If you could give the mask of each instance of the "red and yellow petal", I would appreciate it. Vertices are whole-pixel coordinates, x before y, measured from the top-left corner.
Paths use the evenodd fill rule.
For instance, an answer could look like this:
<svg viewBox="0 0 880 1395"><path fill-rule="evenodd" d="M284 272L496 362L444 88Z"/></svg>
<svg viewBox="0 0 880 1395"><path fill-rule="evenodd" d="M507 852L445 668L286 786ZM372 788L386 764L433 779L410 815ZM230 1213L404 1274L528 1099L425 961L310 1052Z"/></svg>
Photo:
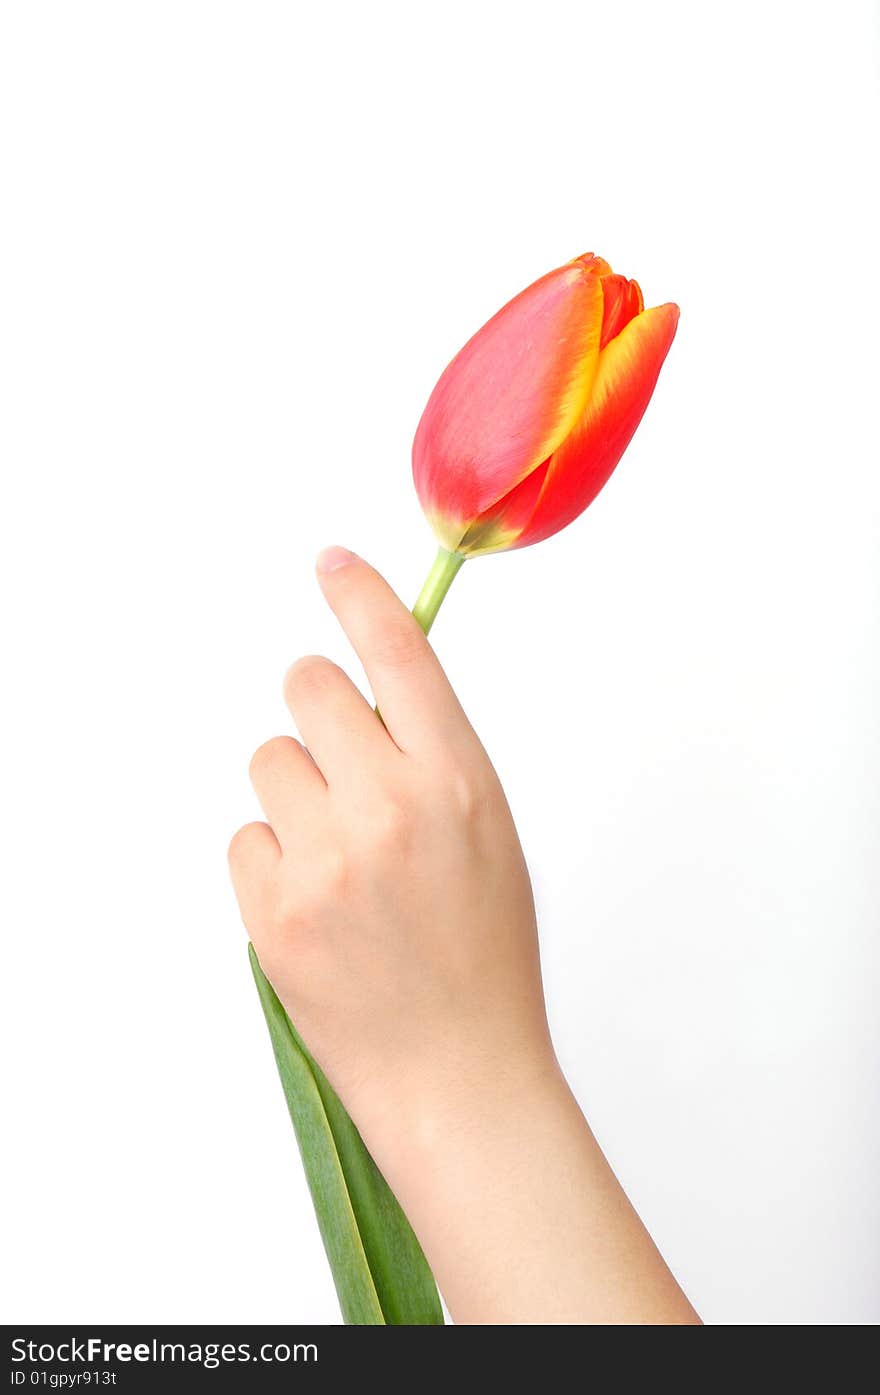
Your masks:
<svg viewBox="0 0 880 1395"><path fill-rule="evenodd" d="M534 469L507 494L493 504L489 510L471 523L457 544L457 550L469 556L508 549L513 546L533 515L549 466L549 459Z"/></svg>
<svg viewBox="0 0 880 1395"><path fill-rule="evenodd" d="M631 440L651 397L663 363L674 338L679 318L678 306L670 303L638 313L602 350L588 402L578 422L551 458L532 516L515 541L507 546L522 547L544 539L568 525L589 505L607 481Z"/></svg>
<svg viewBox="0 0 880 1395"><path fill-rule="evenodd" d="M602 284L604 301L603 322L599 349L604 349L608 342L619 334L631 320L643 310L643 300L638 283L621 276L612 274L602 278Z"/></svg>
<svg viewBox="0 0 880 1395"><path fill-rule="evenodd" d="M570 434L588 401L598 363L604 304L600 275L591 261L579 259L544 276L506 305L469 341L443 373L430 398L418 427L413 447L413 474L420 500L444 545L454 550L470 525L518 487Z"/></svg>
<svg viewBox="0 0 880 1395"><path fill-rule="evenodd" d="M593 253L587 253L573 259L569 265L578 265L592 274L602 277L612 274L612 269L609 263L603 258Z"/></svg>

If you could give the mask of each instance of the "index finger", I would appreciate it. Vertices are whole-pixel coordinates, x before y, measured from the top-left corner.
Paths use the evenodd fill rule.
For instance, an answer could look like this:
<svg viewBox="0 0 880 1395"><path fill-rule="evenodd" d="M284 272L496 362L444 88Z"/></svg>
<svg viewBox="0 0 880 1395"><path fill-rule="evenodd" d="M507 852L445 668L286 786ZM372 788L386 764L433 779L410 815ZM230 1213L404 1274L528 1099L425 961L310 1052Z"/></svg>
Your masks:
<svg viewBox="0 0 880 1395"><path fill-rule="evenodd" d="M417 621L379 573L356 555L340 547L326 548L317 559L316 570L324 595L363 665L384 722L393 740L404 752L414 753L476 738L440 664Z"/></svg>

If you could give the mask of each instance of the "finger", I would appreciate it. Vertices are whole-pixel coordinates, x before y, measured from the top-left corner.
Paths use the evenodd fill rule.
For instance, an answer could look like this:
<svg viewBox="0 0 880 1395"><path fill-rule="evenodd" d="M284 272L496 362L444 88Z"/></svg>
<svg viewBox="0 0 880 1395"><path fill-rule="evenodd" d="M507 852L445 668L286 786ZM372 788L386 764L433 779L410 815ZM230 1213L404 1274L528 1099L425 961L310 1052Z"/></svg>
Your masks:
<svg viewBox="0 0 880 1395"><path fill-rule="evenodd" d="M287 673L284 686L285 698L305 744L328 784L355 779L365 771L370 778L391 753L398 756L395 746L373 709L349 677L336 665L319 656L309 656L297 661Z"/></svg>
<svg viewBox="0 0 880 1395"><path fill-rule="evenodd" d="M440 664L416 620L386 582L374 569L354 554L340 548L328 548L319 556L317 567L318 577L326 598L364 666L384 722L396 744L407 753L423 751L439 744L448 750L450 743L474 740L473 733Z"/></svg>
<svg viewBox="0 0 880 1395"><path fill-rule="evenodd" d="M326 794L326 784L315 763L300 742L289 736L276 736L259 747L252 758L249 771L252 784L278 842L284 847L291 843L313 823L316 802Z"/></svg>
<svg viewBox="0 0 880 1395"><path fill-rule="evenodd" d="M257 934L265 921L267 909L281 860L281 849L271 828L264 823L254 822L239 829L231 841L228 852L229 867L243 922L251 935Z"/></svg>

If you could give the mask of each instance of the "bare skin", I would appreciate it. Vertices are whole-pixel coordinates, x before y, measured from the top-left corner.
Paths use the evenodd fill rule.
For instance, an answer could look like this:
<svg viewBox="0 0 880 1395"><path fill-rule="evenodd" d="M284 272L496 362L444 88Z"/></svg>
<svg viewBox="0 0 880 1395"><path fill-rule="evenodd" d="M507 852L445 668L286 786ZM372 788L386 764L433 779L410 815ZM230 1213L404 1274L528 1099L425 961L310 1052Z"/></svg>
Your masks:
<svg viewBox="0 0 880 1395"><path fill-rule="evenodd" d="M334 547L319 557L318 576L326 598L364 666L385 724L342 670L321 657L301 658L287 674L284 693L303 742L279 735L255 752L250 775L268 821L242 827L230 846L230 865L243 920L275 990L351 1115L418 1235L456 1323L698 1324L698 1320L605 1160L558 1066L547 1027L532 893L522 851L499 780L418 624L380 576L355 555Z"/></svg>

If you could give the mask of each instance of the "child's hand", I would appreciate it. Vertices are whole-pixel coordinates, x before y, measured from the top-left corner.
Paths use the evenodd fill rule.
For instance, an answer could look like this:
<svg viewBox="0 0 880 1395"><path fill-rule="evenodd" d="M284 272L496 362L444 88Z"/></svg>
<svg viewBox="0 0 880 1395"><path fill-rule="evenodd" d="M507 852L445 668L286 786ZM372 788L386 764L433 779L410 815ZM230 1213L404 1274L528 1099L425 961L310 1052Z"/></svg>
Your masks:
<svg viewBox="0 0 880 1395"><path fill-rule="evenodd" d="M300 659L284 682L287 701L305 745L281 735L261 746L251 762L251 776L268 822L248 825L235 836L230 852L233 877L244 920L264 969L289 1014L375 1152L382 1153L384 1116L394 1128L431 1129L467 1085L472 1090L513 1073L522 1079L553 1064L545 1020L531 887L518 840L499 780L417 622L374 569L350 553L331 548L319 561L319 576L326 597L364 665L385 725L343 671L322 657Z"/></svg>
<svg viewBox="0 0 880 1395"><path fill-rule="evenodd" d="M251 764L253 782L269 821L243 827L229 849L233 878L244 919L266 975L343 1102L410 1219L455 1320L474 1322L629 1322L690 1323L698 1321L611 1172L555 1062L545 1018L531 889L519 842L498 780L418 624L375 571L351 554L331 548L318 563L324 593L365 666L385 726L345 674L322 658L301 659L287 674L286 696L305 745L283 735L260 747Z"/></svg>

